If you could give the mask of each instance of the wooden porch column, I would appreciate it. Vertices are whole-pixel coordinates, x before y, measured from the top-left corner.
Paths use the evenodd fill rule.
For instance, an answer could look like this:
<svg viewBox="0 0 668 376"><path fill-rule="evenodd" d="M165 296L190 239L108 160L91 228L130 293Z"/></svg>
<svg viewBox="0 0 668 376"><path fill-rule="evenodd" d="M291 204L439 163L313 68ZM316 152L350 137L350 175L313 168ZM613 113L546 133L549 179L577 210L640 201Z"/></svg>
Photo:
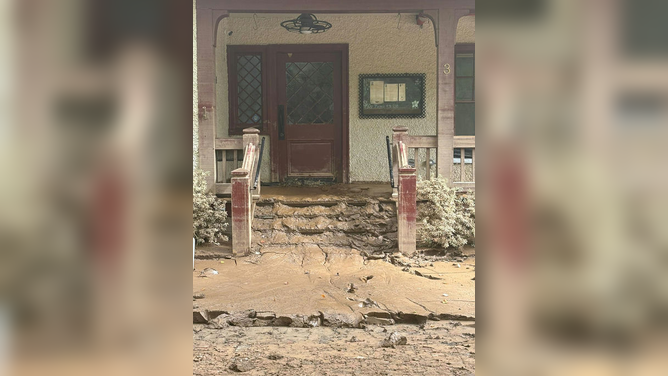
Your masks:
<svg viewBox="0 0 668 376"><path fill-rule="evenodd" d="M258 129L254 128L247 128L243 129L243 144L244 148L249 144L251 143L257 146L259 142L259 135L260 131Z"/></svg>
<svg viewBox="0 0 668 376"><path fill-rule="evenodd" d="M199 165L200 169L211 172L206 178L208 187L213 187L215 179L215 168L216 164L215 147L216 105L216 79L215 58L216 26L220 19L229 15L227 11L204 8L198 6L196 10L197 28L197 77L198 99L198 121Z"/></svg>
<svg viewBox="0 0 668 376"><path fill-rule="evenodd" d="M440 8L438 12L438 25L437 54L438 58L437 71L437 83L438 87L437 94L438 101L437 108L438 115L437 140L437 170L438 176L445 177L451 186L451 172L453 161L454 117L455 48L457 23L460 18L471 13L469 9Z"/></svg>
<svg viewBox="0 0 668 376"><path fill-rule="evenodd" d="M243 131L243 147L245 151L248 144L252 144L256 146L255 158L252 164L252 168L249 172L249 182L251 190L255 182L255 178L260 157L259 152L259 147L260 139L259 135L260 131L256 128L244 128ZM259 194L260 188L258 188L251 197L253 200L259 199ZM254 203L252 206L251 215L254 213ZM254 194L256 197L252 198Z"/></svg>
<svg viewBox="0 0 668 376"><path fill-rule="evenodd" d="M251 237L251 210L250 181L249 170L241 168L232 171L232 176L231 180L232 186L232 243L233 253L236 255L246 255L250 253Z"/></svg>
<svg viewBox="0 0 668 376"><path fill-rule="evenodd" d="M400 141L404 141L404 136L407 135L408 128L404 126L397 126L392 128L393 132L392 137L392 153L393 175L396 180L395 186L393 189L393 197L396 197L398 194L399 178L399 167L398 160L397 146Z"/></svg>
<svg viewBox="0 0 668 376"><path fill-rule="evenodd" d="M399 195L397 203L398 207L397 219L398 227L398 245L400 253L408 257L412 256L416 251L416 220L417 216L416 195L416 184L417 182L416 169L411 167L399 167L398 185Z"/></svg>
<svg viewBox="0 0 668 376"><path fill-rule="evenodd" d="M252 144L257 147L259 144L259 135L260 131L255 128L244 128L243 131L243 147L245 151L248 144ZM251 181L251 185L255 176L255 171L249 171ZM258 151L255 155L256 159L259 157L259 149L255 149ZM257 161L253 162L252 166L257 166Z"/></svg>

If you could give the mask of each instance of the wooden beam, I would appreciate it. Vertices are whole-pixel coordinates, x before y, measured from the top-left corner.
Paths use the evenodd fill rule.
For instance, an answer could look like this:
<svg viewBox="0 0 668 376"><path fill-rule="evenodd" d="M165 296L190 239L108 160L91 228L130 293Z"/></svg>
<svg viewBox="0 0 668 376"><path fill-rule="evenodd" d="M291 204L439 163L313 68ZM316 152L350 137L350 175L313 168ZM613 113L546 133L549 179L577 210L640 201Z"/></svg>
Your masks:
<svg viewBox="0 0 668 376"><path fill-rule="evenodd" d="M437 137L433 136L420 136L404 135L402 140L408 147L415 148L437 148Z"/></svg>
<svg viewBox="0 0 668 376"><path fill-rule="evenodd" d="M475 136L454 136L454 148L475 148Z"/></svg>
<svg viewBox="0 0 668 376"><path fill-rule="evenodd" d="M332 13L365 12L383 13L406 12L417 13L424 9L443 9L447 8L468 9L475 10L475 0L366 0L362 1L356 0L285 0L281 1L273 0L197 0L196 9L224 9L230 12L251 12L274 13L293 12L297 13L306 12Z"/></svg>
<svg viewBox="0 0 668 376"><path fill-rule="evenodd" d="M224 139L215 139L215 149L220 150L243 150L243 138L226 138Z"/></svg>

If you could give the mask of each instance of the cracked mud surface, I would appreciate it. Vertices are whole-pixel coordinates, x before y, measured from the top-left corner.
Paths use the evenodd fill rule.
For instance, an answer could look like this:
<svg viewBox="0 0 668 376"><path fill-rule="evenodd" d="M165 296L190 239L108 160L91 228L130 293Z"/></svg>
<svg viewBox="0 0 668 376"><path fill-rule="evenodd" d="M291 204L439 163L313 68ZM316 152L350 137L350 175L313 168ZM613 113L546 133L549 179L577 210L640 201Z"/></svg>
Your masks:
<svg viewBox="0 0 668 376"><path fill-rule="evenodd" d="M410 259L396 253L396 211L388 185L334 186L308 188L274 187L262 188L263 199L258 202L254 213L252 255L235 259L230 251L217 253L216 249L199 249L193 273L193 375L243 374L254 375L472 375L475 371L475 256L473 248L458 254L426 251Z"/></svg>
<svg viewBox="0 0 668 376"><path fill-rule="evenodd" d="M354 249L305 244L300 246L263 248L262 253L236 259L196 260L196 269L193 273L193 304L194 332L193 375L243 374L254 375L472 375L475 371L475 259L472 251L462 259L447 260L432 258L408 259L393 255L389 260L366 260ZM380 345L394 331L407 338L407 344L386 348ZM457 316L468 321L452 320ZM206 268L210 271L199 277ZM426 274L440 279L429 279Z"/></svg>
<svg viewBox="0 0 668 376"><path fill-rule="evenodd" d="M383 319L399 322L436 316L442 319L475 319L475 258L469 258L462 262L436 261L420 266L395 265L382 260L365 260L355 249L309 245L287 247L266 247L258 254L233 260L196 260L196 269L193 273L193 294L203 294L204 298L193 301L193 311L208 321L223 313L233 314L251 310L259 312L270 312L277 317L295 315L344 315L357 326L370 316L375 316L374 324ZM216 269L218 273L201 276L201 271L207 268ZM276 324L261 322L253 322L256 326Z"/></svg>
<svg viewBox="0 0 668 376"><path fill-rule="evenodd" d="M370 326L364 329L331 328L327 327L305 328L277 327L230 327L223 329L212 329L202 325L194 325L193 375L203 376L226 374L265 375L441 375L473 375L475 371L475 324L470 322L444 321L430 321L423 327L416 325ZM386 348L381 346L382 341L395 331L407 338L407 344Z"/></svg>

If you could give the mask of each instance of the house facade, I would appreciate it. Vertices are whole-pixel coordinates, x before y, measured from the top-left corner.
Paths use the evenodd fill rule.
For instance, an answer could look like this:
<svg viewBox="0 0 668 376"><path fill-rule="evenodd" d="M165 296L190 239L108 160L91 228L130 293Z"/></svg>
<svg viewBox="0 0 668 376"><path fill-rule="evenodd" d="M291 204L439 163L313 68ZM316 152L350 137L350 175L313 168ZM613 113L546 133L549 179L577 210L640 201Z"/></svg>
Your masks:
<svg viewBox="0 0 668 376"><path fill-rule="evenodd" d="M393 129L407 128L408 163L423 177L446 176L453 185L473 187L475 172L475 96L474 1L421 0L411 1L250 1L198 0L196 4L197 112L197 147L199 168L210 172L209 183L217 194L232 194L233 171L241 167L244 159L243 129L258 129L258 180L277 183L313 179L342 183L357 182L390 182L386 136L393 137ZM304 33L288 31L283 25L299 25L300 14L311 14L330 28Z"/></svg>

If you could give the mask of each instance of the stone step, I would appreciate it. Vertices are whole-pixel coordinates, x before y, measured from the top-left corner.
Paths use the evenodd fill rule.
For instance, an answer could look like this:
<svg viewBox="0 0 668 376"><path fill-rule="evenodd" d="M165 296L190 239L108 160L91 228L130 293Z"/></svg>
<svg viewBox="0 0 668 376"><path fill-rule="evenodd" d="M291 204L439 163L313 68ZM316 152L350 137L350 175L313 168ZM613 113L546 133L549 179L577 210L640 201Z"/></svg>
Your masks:
<svg viewBox="0 0 668 376"><path fill-rule="evenodd" d="M262 250L273 247L286 247L302 245L315 245L325 247L347 247L369 252L370 253L397 248L397 229L396 206L394 201L388 200L343 198L339 199L311 199L293 200L281 198L264 197L257 202L252 225L253 233L252 247L256 250Z"/></svg>
<svg viewBox="0 0 668 376"><path fill-rule="evenodd" d="M397 231L397 223L396 218L363 217L353 220L354 219L342 221L338 219L325 216L319 216L314 218L288 217L260 218L256 217L253 222L253 230L263 232L275 230L280 230L289 232L312 233L317 233L337 231L347 233L369 233L377 236L385 233Z"/></svg>
<svg viewBox="0 0 668 376"><path fill-rule="evenodd" d="M338 198L319 198L315 199L307 198L297 200L285 199L279 199L271 197L262 197L257 201L257 205L264 206L270 206L277 203L280 203L287 206L297 207L320 206L324 206L328 207L335 206L341 203L351 206L364 206L369 203L380 203L378 202L387 203L394 203L394 201L390 199L364 199Z"/></svg>
<svg viewBox="0 0 668 376"><path fill-rule="evenodd" d="M392 232L377 236L367 233L347 233L334 231L330 232L314 233L308 234L297 232L289 232L272 230L267 232L253 231L252 242L254 249L260 249L267 247L271 247L289 245L305 245L312 244L322 246L351 247L359 250L372 251L376 251L393 249L397 247L397 232Z"/></svg>
<svg viewBox="0 0 668 376"><path fill-rule="evenodd" d="M298 206L291 206L279 202L271 205L257 205L255 209L254 217L261 219L270 219L278 217L300 217L307 218L324 217L337 218L342 221L345 220L356 219L362 216L382 218L392 218L396 217L396 207L394 203L367 203L364 205L351 205L341 202L331 206L316 205Z"/></svg>

